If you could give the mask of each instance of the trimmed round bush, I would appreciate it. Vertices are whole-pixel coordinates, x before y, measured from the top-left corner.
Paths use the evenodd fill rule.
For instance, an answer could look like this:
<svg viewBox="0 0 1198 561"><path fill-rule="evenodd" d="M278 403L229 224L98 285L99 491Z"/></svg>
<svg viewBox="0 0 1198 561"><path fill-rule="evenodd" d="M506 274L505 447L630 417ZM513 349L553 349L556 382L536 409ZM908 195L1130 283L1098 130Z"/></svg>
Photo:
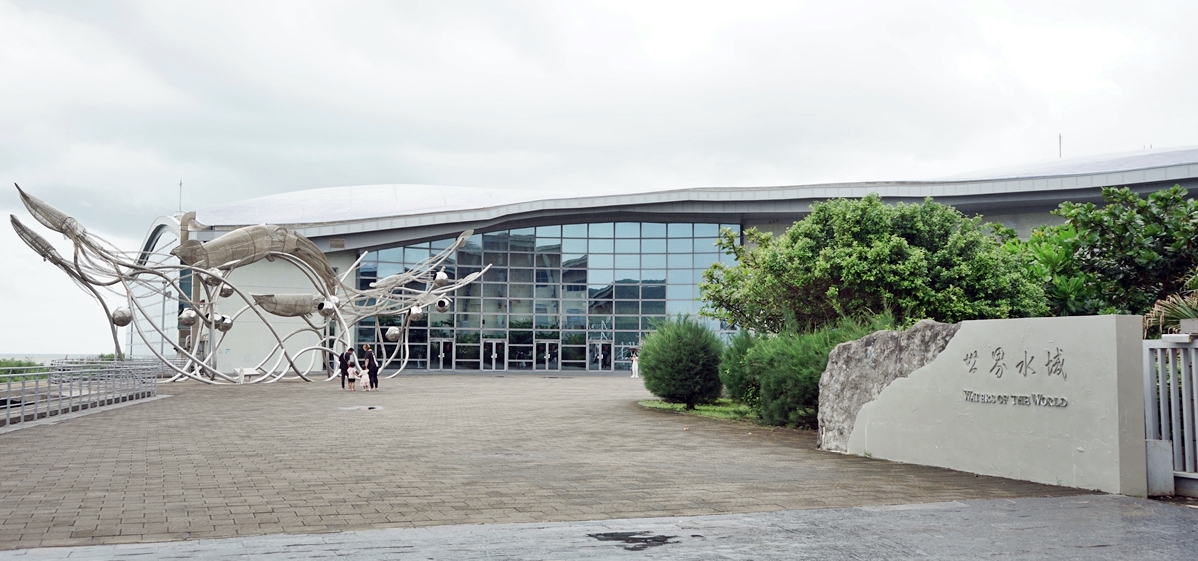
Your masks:
<svg viewBox="0 0 1198 561"><path fill-rule="evenodd" d="M640 350L640 368L646 389L655 395L669 402L685 403L687 409L694 409L696 404L713 402L721 395L722 387L718 371L722 345L714 333L704 325L688 317L679 317L660 323L655 331L644 340Z"/></svg>
<svg viewBox="0 0 1198 561"><path fill-rule="evenodd" d="M759 414L765 424L794 426L804 428L814 428L818 408L819 380L826 365L828 352L838 341L833 332L822 330L815 334L803 336L789 334L762 339L750 350L746 358L760 383Z"/></svg>
<svg viewBox="0 0 1198 561"><path fill-rule="evenodd" d="M786 425L804 428L817 428L819 381L826 368L829 353L838 344L859 339L874 332L894 328L894 318L888 312L871 317L855 318L843 318L834 326L827 326L805 333L795 333L759 338L747 352L743 361L747 377L760 383L760 393L757 408L764 424Z"/></svg>
<svg viewBox="0 0 1198 561"><path fill-rule="evenodd" d="M754 377L746 366L745 357L759 338L747 329L742 329L735 334L728 345L724 348L719 367L719 376L730 398L756 408L756 398L759 394L761 382Z"/></svg>

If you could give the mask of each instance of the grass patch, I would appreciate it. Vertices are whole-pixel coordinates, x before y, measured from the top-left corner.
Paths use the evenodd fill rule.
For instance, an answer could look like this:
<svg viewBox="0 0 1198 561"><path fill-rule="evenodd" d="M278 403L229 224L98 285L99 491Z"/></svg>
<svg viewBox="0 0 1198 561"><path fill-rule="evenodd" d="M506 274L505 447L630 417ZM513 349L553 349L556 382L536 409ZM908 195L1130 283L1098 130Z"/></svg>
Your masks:
<svg viewBox="0 0 1198 561"><path fill-rule="evenodd" d="M687 411L685 403L671 403L660 400L650 400L638 401L639 405L647 408L674 411L680 413L695 415L718 419L753 422L758 423L760 419L750 406L725 398L720 398L713 404L697 404L695 410Z"/></svg>

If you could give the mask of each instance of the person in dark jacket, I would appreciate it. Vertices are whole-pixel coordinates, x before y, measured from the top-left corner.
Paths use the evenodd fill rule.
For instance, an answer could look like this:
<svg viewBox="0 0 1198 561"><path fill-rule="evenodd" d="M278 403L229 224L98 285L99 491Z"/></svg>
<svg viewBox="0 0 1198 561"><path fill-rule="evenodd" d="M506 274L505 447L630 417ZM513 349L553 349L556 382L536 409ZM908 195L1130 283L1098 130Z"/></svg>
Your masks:
<svg viewBox="0 0 1198 561"><path fill-rule="evenodd" d="M339 368L342 388L346 390L346 381L349 374L349 370L354 366L355 360L354 351L353 353L352 346L339 356Z"/></svg>

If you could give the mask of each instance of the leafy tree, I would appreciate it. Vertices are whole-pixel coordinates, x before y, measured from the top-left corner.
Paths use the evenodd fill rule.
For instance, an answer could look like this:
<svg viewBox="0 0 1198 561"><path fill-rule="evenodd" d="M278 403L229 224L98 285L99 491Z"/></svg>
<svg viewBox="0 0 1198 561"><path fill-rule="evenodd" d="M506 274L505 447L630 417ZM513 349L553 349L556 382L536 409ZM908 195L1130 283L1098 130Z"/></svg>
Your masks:
<svg viewBox="0 0 1198 561"><path fill-rule="evenodd" d="M1100 207L1092 203L1077 204L1065 201L1054 213L1068 220L1066 226L1045 230L1047 234L1056 235L1068 228L1076 229L1075 237L1066 239L1067 243L1057 243L1057 249L1072 254L1072 266L1080 273L1069 277L1067 290L1049 293L1055 300L1054 307L1067 311L1074 294L1094 301L1080 307L1083 311L1096 309L1123 313L1146 314L1155 302L1182 291L1188 277L1198 264L1198 201L1187 199L1187 190L1176 186L1142 198L1127 188L1103 188L1102 193L1105 205Z"/></svg>
<svg viewBox="0 0 1198 561"><path fill-rule="evenodd" d="M1015 252L1026 252L1030 258L1029 274L1042 282L1051 314L1055 316L1090 315L1113 311L1099 297L1096 277L1082 269L1075 256L1081 246L1088 243L1092 237L1088 232L1079 232L1074 225L1067 223L1062 225L1038 227L1034 229L1027 243L1014 238L1006 243L1007 250Z"/></svg>
<svg viewBox="0 0 1198 561"><path fill-rule="evenodd" d="M707 303L703 313L738 325L768 332L780 332L788 312L801 324L815 328L855 314L892 310L901 325L926 317L949 323L969 319L1037 316L1048 312L1041 284L1029 275L1029 259L1025 253L1003 250L1000 238L988 234L978 218L967 218L953 208L927 199L921 204L885 205L877 194L871 194L862 199L836 199L813 205L811 214L777 237L751 229L746 232L746 246L740 246L732 232L723 231L717 245L737 258L735 267L718 263L706 270L700 288Z"/></svg>
<svg viewBox="0 0 1198 561"><path fill-rule="evenodd" d="M722 344L709 328L689 317L680 316L658 323L655 331L646 337L641 347L639 356L640 368L646 389L655 395L667 401L686 404L687 410L694 409L696 404L713 402L721 395L722 387L718 372Z"/></svg>

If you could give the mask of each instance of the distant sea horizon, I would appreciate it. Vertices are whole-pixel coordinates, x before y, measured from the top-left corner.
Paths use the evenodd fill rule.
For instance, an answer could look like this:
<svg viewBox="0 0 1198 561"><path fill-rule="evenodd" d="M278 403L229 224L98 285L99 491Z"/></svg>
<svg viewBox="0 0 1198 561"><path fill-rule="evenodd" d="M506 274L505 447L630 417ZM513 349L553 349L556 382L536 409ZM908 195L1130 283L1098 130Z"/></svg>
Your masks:
<svg viewBox="0 0 1198 561"><path fill-rule="evenodd" d="M41 364L46 364L53 360L68 358L73 359L86 358L95 357L103 353L0 353L0 359L11 359L35 361Z"/></svg>

